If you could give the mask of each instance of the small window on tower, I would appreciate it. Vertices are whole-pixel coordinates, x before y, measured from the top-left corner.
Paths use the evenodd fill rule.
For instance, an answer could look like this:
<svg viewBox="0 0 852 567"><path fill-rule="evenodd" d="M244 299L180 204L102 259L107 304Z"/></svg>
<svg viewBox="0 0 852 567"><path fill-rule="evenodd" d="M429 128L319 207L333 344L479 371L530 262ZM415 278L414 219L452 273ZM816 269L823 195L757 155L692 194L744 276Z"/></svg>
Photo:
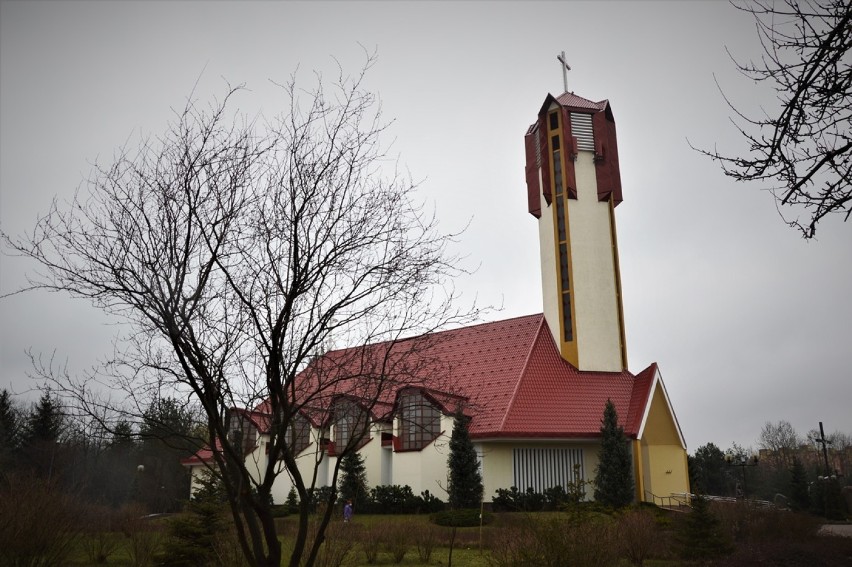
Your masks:
<svg viewBox="0 0 852 567"><path fill-rule="evenodd" d="M563 314L564 340L567 342L573 342L573 336L571 316L570 294L566 292L562 294Z"/></svg>
<svg viewBox="0 0 852 567"><path fill-rule="evenodd" d="M559 150L560 148L560 140L559 136L552 136L551 140L552 150L554 152Z"/></svg>
<svg viewBox="0 0 852 567"><path fill-rule="evenodd" d="M552 112L549 114L550 130L557 130L558 128L558 116L557 112Z"/></svg>

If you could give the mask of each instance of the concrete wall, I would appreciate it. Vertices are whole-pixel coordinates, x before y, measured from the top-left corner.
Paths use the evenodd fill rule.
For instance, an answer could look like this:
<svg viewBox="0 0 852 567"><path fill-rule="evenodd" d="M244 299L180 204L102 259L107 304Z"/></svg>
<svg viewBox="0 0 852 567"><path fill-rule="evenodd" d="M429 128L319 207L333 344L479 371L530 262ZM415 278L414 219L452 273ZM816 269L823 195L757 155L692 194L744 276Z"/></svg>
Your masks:
<svg viewBox="0 0 852 567"><path fill-rule="evenodd" d="M575 168L578 196L577 200L568 199L568 208L574 301L574 312L579 365L580 370L609 371L622 371L621 348L621 336L611 224L610 203L598 201L596 174L592 151L579 151L575 164Z"/></svg>

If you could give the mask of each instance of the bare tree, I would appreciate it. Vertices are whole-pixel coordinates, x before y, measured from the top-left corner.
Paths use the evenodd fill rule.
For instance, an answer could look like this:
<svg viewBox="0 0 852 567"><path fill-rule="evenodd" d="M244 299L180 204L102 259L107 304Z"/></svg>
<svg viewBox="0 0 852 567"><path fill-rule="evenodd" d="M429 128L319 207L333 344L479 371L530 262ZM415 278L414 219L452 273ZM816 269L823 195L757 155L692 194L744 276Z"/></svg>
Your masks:
<svg viewBox="0 0 852 567"><path fill-rule="evenodd" d="M758 443L761 449L768 451L770 460L780 464L783 468L787 469L792 466L793 459L797 453L802 443L802 439L788 421L781 420L775 424L767 421L764 425L760 434Z"/></svg>
<svg viewBox="0 0 852 567"><path fill-rule="evenodd" d="M852 113L852 63L849 52L852 41L852 1L848 0L751 0L734 6L753 16L763 52L759 61L740 62L731 54L732 60L742 74L756 82L768 82L777 93L778 111L764 111L761 116L750 117L740 112L732 101L725 97L736 116L734 123L750 148L747 155L726 155L716 150L698 150L721 163L725 174L739 181L768 181L779 208L789 207L797 212L784 222L800 231L805 238L813 238L819 221L831 214L841 214L846 222L852 213L852 131L849 126Z"/></svg>
<svg viewBox="0 0 852 567"><path fill-rule="evenodd" d="M119 349L123 356L102 373L74 383L65 379L66 388L88 412L99 413L107 404L125 418L166 394L201 406L213 459L211 469L225 484L242 551L252 566L279 566L283 555L270 510L271 487L280 474L290 474L303 506L290 566L313 565L331 514L330 505L314 541L308 541L308 507L317 476L302 478L290 442L298 415L332 412L333 397L346 392L369 411L392 389L409 380L420 342L401 339L477 316L453 309L454 294L444 283L459 270L446 248L451 236L438 232L435 221L413 198L415 186L397 171L380 140L387 129L374 95L362 87L364 75L375 60L370 56L361 72L348 78L342 70L332 89L324 89L321 78L311 92L297 89L294 75L281 89L290 106L274 120L250 120L230 110L242 88L230 88L224 97L204 107L190 98L163 136L143 141L135 152L123 147L110 167L100 167L67 207L56 202L27 237L2 236L9 249L37 261L43 270L31 280L31 287L70 293L130 322L132 333ZM229 418L240 418L232 409L261 407L269 423L268 466L255 475L247 468L240 436L229 435ZM348 443L335 449L341 457L355 450L370 424L357 419ZM125 394L119 404L92 393L92 381ZM350 346L335 357L315 358L332 344ZM384 348L366 348L382 340Z"/></svg>

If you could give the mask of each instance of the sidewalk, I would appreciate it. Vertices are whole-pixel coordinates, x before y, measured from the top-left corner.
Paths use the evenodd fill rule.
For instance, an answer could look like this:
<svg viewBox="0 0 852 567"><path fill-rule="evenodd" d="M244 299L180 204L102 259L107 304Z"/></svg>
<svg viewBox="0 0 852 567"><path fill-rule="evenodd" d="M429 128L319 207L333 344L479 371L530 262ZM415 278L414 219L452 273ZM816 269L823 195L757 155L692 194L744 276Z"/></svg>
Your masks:
<svg viewBox="0 0 852 567"><path fill-rule="evenodd" d="M852 524L826 524L821 526L818 532L819 535L835 536L852 537Z"/></svg>

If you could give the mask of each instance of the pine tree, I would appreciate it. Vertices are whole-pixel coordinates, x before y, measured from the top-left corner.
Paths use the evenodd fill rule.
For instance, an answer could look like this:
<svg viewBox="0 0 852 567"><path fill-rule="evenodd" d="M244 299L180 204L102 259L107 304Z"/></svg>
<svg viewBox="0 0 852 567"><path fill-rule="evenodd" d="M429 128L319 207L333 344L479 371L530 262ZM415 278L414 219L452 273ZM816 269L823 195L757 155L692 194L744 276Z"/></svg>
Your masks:
<svg viewBox="0 0 852 567"><path fill-rule="evenodd" d="M7 470L11 469L20 443L21 431L22 426L19 412L14 403L8 390L4 389L0 394L0 470Z"/></svg>
<svg viewBox="0 0 852 567"><path fill-rule="evenodd" d="M25 435L26 443L32 446L58 441L63 428L64 419L59 400L47 389L43 393L37 404L33 408L28 418Z"/></svg>
<svg viewBox="0 0 852 567"><path fill-rule="evenodd" d="M692 501L692 510L678 525L677 540L679 544L681 555L687 559L708 559L724 555L732 550L732 546L723 529L719 520L710 509L709 500L701 496L696 496Z"/></svg>
<svg viewBox="0 0 852 567"><path fill-rule="evenodd" d="M618 417L614 404L609 399L604 410L601 428L601 450L596 472L594 496L597 501L614 508L621 508L630 504L634 497L634 488L628 442L622 427L618 425Z"/></svg>
<svg viewBox="0 0 852 567"><path fill-rule="evenodd" d="M342 458L340 468L340 478L338 486L342 500L352 500L358 508L362 507L366 502L369 491L366 476L366 467L362 457L358 452L354 451L347 454Z"/></svg>
<svg viewBox="0 0 852 567"><path fill-rule="evenodd" d="M478 508L482 499L484 488L477 455L469 435L468 428L469 419L460 412L457 412L454 418L453 428L450 443L450 454L448 459L449 477L448 489L450 506L457 509L462 508Z"/></svg>
<svg viewBox="0 0 852 567"><path fill-rule="evenodd" d="M794 457L791 470L791 492L790 505L793 510L800 511L808 510L809 505L809 496L807 476L804 465L798 457Z"/></svg>
<svg viewBox="0 0 852 567"><path fill-rule="evenodd" d="M64 464L58 443L64 428L64 418L59 400L46 388L36 404L32 407L26 419L22 436L21 450L24 460L35 474L50 479L61 469Z"/></svg>

